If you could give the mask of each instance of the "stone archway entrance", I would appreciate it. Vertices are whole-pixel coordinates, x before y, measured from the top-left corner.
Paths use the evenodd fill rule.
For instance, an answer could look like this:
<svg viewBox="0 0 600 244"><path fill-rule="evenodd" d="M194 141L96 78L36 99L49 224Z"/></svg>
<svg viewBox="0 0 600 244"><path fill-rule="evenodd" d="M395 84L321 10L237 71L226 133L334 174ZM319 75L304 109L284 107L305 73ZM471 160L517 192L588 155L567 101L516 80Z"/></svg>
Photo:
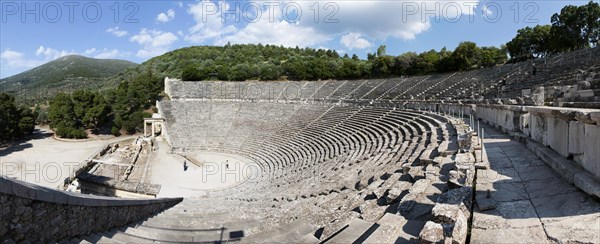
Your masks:
<svg viewBox="0 0 600 244"><path fill-rule="evenodd" d="M144 121L144 137L156 137L158 134L159 136L162 134L162 130L164 125L164 118L158 113L154 113L151 118L145 118Z"/></svg>

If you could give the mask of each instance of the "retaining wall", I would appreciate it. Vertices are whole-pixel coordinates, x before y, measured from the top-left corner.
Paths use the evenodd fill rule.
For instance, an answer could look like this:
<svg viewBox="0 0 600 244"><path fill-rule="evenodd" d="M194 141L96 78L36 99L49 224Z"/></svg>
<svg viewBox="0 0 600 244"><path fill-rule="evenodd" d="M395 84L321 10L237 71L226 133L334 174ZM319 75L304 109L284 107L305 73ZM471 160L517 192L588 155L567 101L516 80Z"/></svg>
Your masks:
<svg viewBox="0 0 600 244"><path fill-rule="evenodd" d="M93 233L106 231L112 228L124 226L154 214L166 208L173 206L180 202L183 198L143 199L130 199L106 197L66 192L43 187L16 180L0 177L0 239L3 240L45 242L53 242Z"/></svg>

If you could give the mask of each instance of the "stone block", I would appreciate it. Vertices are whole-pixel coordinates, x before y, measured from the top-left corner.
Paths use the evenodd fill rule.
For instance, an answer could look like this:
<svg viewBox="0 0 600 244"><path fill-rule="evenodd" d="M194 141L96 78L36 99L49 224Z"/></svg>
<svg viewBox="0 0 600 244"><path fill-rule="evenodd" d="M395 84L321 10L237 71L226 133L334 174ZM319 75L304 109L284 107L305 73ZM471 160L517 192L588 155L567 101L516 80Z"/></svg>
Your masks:
<svg viewBox="0 0 600 244"><path fill-rule="evenodd" d="M524 113L520 115L519 121L519 125L520 131L524 133L525 135L530 136L530 131L531 115L528 113Z"/></svg>
<svg viewBox="0 0 600 244"><path fill-rule="evenodd" d="M592 90L579 90L578 93L579 97L594 97L594 91Z"/></svg>
<svg viewBox="0 0 600 244"><path fill-rule="evenodd" d="M431 221L428 221L420 232L419 237L421 243L441 243L444 239L444 230L441 224L436 223Z"/></svg>
<svg viewBox="0 0 600 244"><path fill-rule="evenodd" d="M49 202L54 202L54 196L56 192L57 191L41 188L36 191L35 200Z"/></svg>
<svg viewBox="0 0 600 244"><path fill-rule="evenodd" d="M547 136L548 143L552 149L553 149L565 158L569 156L568 150L569 134L569 122L556 118L552 117L548 117L547 120L548 129Z"/></svg>
<svg viewBox="0 0 600 244"><path fill-rule="evenodd" d="M66 204L68 203L68 199L69 195L68 195L64 192L57 191L54 195L54 202L60 204Z"/></svg>
<svg viewBox="0 0 600 244"><path fill-rule="evenodd" d="M400 181L394 185L389 191L386 197L386 200L388 204L401 199L407 194L412 185L408 182L402 181Z"/></svg>
<svg viewBox="0 0 600 244"><path fill-rule="evenodd" d="M12 186L13 182L9 180L4 178L5 177L0 176L0 193L8 194L12 194Z"/></svg>
<svg viewBox="0 0 600 244"><path fill-rule="evenodd" d="M585 136L584 124L577 121L570 121L569 124L569 139L568 152L571 154L575 155L584 154ZM577 158L574 159L577 161ZM577 162L580 163L582 162Z"/></svg>
<svg viewBox="0 0 600 244"><path fill-rule="evenodd" d="M579 93L577 92L567 92L569 93L565 93L564 96L566 98L574 98L579 97Z"/></svg>
<svg viewBox="0 0 600 244"><path fill-rule="evenodd" d="M589 114L590 120L594 121L597 125L600 125L600 112L590 112Z"/></svg>
<svg viewBox="0 0 600 244"><path fill-rule="evenodd" d="M544 104L545 95L545 91L543 87L537 87L539 88L535 88L533 92L531 97L532 97L535 106L543 106Z"/></svg>
<svg viewBox="0 0 600 244"><path fill-rule="evenodd" d="M547 125L546 118L541 115L537 114L532 114L531 117L530 130L530 134L531 138L545 146L548 146L547 137Z"/></svg>
<svg viewBox="0 0 600 244"><path fill-rule="evenodd" d="M462 244L466 243L467 236L468 230L468 216L470 215L459 214L459 216L454 224L454 228L452 230L452 243L455 244Z"/></svg>
<svg viewBox="0 0 600 244"><path fill-rule="evenodd" d="M562 86L561 89L562 92L565 93L571 90L573 86L569 85L564 85L566 86Z"/></svg>
<svg viewBox="0 0 600 244"><path fill-rule="evenodd" d="M584 154L584 158L582 167L587 171L591 173L596 179L600 179L600 126L595 125L585 124L585 137Z"/></svg>
<svg viewBox="0 0 600 244"><path fill-rule="evenodd" d="M570 160L564 158L551 149L547 148L536 142L531 140L527 140L527 147L533 152L556 172L561 175L561 177L570 183L573 183L573 179L574 175L581 172L582 170L576 163ZM529 177L529 175L524 175L524 177Z"/></svg>
<svg viewBox="0 0 600 244"><path fill-rule="evenodd" d="M14 182L13 185L12 190L14 195L25 198L34 200L35 198L36 189L31 185L27 184L24 182Z"/></svg>
<svg viewBox="0 0 600 244"><path fill-rule="evenodd" d="M462 202L459 204L454 204L436 203L432 210L433 220L438 223L453 224L461 217L468 216L470 215L470 213L466 206Z"/></svg>
<svg viewBox="0 0 600 244"><path fill-rule="evenodd" d="M83 205L83 198L80 197L75 195L76 194L68 194L67 201L68 204L71 205L75 205L79 206Z"/></svg>
<svg viewBox="0 0 600 244"><path fill-rule="evenodd" d="M472 153L460 153L455 155L455 163L458 164L465 165L469 165L475 163L475 159Z"/></svg>
<svg viewBox="0 0 600 244"><path fill-rule="evenodd" d="M595 196L600 198L600 182L591 177L588 173L584 172L583 172L576 174L574 177L574 183L578 188L591 195L595 195Z"/></svg>

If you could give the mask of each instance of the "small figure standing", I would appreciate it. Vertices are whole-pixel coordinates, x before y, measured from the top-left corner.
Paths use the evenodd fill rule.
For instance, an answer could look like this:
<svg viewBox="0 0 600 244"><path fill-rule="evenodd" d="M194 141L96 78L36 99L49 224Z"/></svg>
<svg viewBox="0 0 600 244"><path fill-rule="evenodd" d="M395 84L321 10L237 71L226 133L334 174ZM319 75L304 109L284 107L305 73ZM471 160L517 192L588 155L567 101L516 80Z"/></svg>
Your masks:
<svg viewBox="0 0 600 244"><path fill-rule="evenodd" d="M227 159L226 161L226 166L225 164L227 170L228 168L229 170L229 164Z"/></svg>
<svg viewBox="0 0 600 244"><path fill-rule="evenodd" d="M183 166L185 172L186 170L187 172L188 166L187 165L187 161L184 160Z"/></svg>
<svg viewBox="0 0 600 244"><path fill-rule="evenodd" d="M535 63L531 64L533 65L532 72L533 75L536 75L537 71L537 67L536 67Z"/></svg>

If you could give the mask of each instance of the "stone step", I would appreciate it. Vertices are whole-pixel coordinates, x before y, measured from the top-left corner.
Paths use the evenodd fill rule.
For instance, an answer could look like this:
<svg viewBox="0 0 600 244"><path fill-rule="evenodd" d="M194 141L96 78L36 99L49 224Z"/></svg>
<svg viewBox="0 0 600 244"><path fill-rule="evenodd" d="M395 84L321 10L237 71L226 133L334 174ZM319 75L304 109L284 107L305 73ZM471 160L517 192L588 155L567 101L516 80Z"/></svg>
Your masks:
<svg viewBox="0 0 600 244"><path fill-rule="evenodd" d="M110 231L102 234L103 236L99 242L108 243L149 243L154 241L151 239L141 237L137 236L133 236L125 233L123 231L116 229L114 229Z"/></svg>
<svg viewBox="0 0 600 244"><path fill-rule="evenodd" d="M230 231L226 229L216 229L194 230L183 230L171 229L155 228L142 225L139 225L135 227L130 227L125 230L124 233L132 236L164 242L209 242L228 241Z"/></svg>
<svg viewBox="0 0 600 244"><path fill-rule="evenodd" d="M263 232L253 235L247 236L249 237L243 239L244 242L273 243L318 243L319 241L314 235L318 228L311 224L308 224L303 221L299 220L284 225L273 230Z"/></svg>
<svg viewBox="0 0 600 244"><path fill-rule="evenodd" d="M325 239L324 243L349 243L360 242L359 238L363 240L365 235L369 236L373 230L375 230L379 225L371 222L365 221L361 219L355 218L348 224L339 231L326 239Z"/></svg>
<svg viewBox="0 0 600 244"><path fill-rule="evenodd" d="M424 221L411 220L407 220L401 216L390 213L386 213L377 223L380 226L366 239L364 243L419 243L418 236L425 223Z"/></svg>
<svg viewBox="0 0 600 244"><path fill-rule="evenodd" d="M230 215L229 219L212 219L208 221L189 219L150 219L142 222L141 225L155 228L159 228L179 230L189 230L212 229L218 228L225 227L229 229L243 229L257 225L260 225L261 221L265 220L265 217L259 217L251 219L245 220L232 218Z"/></svg>

